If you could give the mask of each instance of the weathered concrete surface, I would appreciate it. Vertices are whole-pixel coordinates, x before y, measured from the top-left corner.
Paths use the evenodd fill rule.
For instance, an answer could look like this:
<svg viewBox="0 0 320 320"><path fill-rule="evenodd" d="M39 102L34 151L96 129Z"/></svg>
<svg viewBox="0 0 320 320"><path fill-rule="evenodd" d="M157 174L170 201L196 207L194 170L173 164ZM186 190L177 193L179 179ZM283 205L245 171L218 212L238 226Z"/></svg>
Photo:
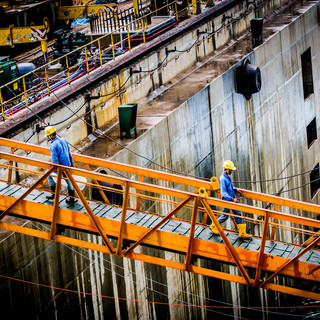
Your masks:
<svg viewBox="0 0 320 320"><path fill-rule="evenodd" d="M145 132L130 145L130 149L162 165L179 171L207 177L221 174L221 162L227 158L233 159L239 169L236 173L234 180L251 180L277 178L312 169L319 153L317 142L308 149L306 142L306 127L314 117L319 117L319 81L316 75L319 68L319 30L316 6L287 26L277 26L275 35L247 57L262 70L262 91L248 101L234 91L234 65L225 73L209 81L205 88L180 104L179 108L173 108L175 95L171 92L171 97L166 105L166 95L159 95L156 109L145 107L146 116L157 110L158 120L153 128ZM301 299L294 298L223 282L187 273L162 268L124 259L76 249L80 255L63 246L17 235L13 236L1 245L1 273L66 288L131 299L208 305L217 303L213 299L239 305L257 306L292 305L301 304ZM101 319L108 317L121 319L158 318L186 319L228 318L211 310L187 307L150 305L133 301L116 301L100 297L92 297L35 287L7 280L1 283L0 298L6 306L19 305L13 310L16 319L21 313L32 318L62 318L67 316ZM303 99L300 55L311 45L315 93L307 99ZM300 176L289 180L272 181L267 184L243 184L249 189L266 191L272 193L308 182L308 176ZM115 155L112 160L157 168L155 164L124 150ZM302 188L285 195L298 199L310 201L309 188ZM254 318L258 315L252 310L236 310L244 318ZM257 313L261 318L276 318L270 313ZM95 145L99 148L107 141L99 140ZM164 104L167 110L161 111L158 106ZM111 155L112 143L106 149ZM220 271L220 264L211 266ZM180 88L181 97L187 97ZM169 112L165 119L162 112ZM308 2L309 7L316 2ZM41 301L36 306L33 301ZM319 202L316 196L312 201Z"/></svg>
<svg viewBox="0 0 320 320"><path fill-rule="evenodd" d="M264 13L278 8L288 0L269 1L266 5L262 0L257 2L255 8L252 4L247 7L245 1L237 1L225 0L201 15L185 21L167 33L150 42L135 48L124 56L120 57L65 87L45 99L40 101L32 106L33 112L27 109L15 116L0 124L0 134L4 137L9 137L21 141L25 141L29 138L29 143L44 143L43 132L37 132L37 126L43 126L43 122L53 124L69 117L72 112L65 107L65 104L80 117L72 117L56 127L73 144L84 139L92 131L82 120L85 113L90 113L86 120L101 129L117 116L119 107L122 103L139 101L170 81L175 77L225 44L229 43L231 39L237 37L250 26L249 21L260 11ZM176 49L182 51L191 48L192 49L180 54L180 61L176 61L177 53L169 55L161 68L161 63L166 56L166 50ZM86 90L95 96L100 94L102 98L91 101L90 106L84 104L84 94ZM155 72L147 72L137 73L130 77L130 68L138 70L151 70L159 66ZM223 14L226 10L236 19L230 20ZM201 45L191 46L206 36L206 41ZM198 31L204 31L208 30L206 35L198 35ZM34 116L34 112L39 114L40 119ZM122 87L128 78L130 78L123 88ZM264 9L265 5L269 9ZM82 110L77 110L82 106Z"/></svg>

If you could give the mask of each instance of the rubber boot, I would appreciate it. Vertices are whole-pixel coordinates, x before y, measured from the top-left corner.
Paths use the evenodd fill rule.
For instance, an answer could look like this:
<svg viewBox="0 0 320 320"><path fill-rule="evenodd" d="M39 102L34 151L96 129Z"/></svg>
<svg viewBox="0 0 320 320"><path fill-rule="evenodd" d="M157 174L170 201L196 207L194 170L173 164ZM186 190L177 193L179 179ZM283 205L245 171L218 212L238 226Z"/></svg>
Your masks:
<svg viewBox="0 0 320 320"><path fill-rule="evenodd" d="M214 234L219 235L219 232L217 228L213 222L210 226L211 231L212 231Z"/></svg>
<svg viewBox="0 0 320 320"><path fill-rule="evenodd" d="M55 195L55 186L51 186L51 190L53 193L49 195L46 196L47 199L53 200Z"/></svg>
<svg viewBox="0 0 320 320"><path fill-rule="evenodd" d="M68 190L68 192L69 196L71 197L66 200L67 204L72 205L74 205L75 201L74 197L75 193L74 190Z"/></svg>
<svg viewBox="0 0 320 320"><path fill-rule="evenodd" d="M244 224L238 224L237 226L239 233L239 237L244 238L250 238L253 236L251 235L246 233L246 224L242 223Z"/></svg>

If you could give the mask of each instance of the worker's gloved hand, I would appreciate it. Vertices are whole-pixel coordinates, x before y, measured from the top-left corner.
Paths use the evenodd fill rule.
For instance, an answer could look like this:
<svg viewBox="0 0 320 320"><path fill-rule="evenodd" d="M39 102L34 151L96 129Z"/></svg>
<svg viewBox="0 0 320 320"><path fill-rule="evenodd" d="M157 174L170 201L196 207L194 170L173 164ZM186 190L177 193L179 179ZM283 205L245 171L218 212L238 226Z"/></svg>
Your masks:
<svg viewBox="0 0 320 320"><path fill-rule="evenodd" d="M235 203L239 203L239 201L240 200L236 199L231 200Z"/></svg>

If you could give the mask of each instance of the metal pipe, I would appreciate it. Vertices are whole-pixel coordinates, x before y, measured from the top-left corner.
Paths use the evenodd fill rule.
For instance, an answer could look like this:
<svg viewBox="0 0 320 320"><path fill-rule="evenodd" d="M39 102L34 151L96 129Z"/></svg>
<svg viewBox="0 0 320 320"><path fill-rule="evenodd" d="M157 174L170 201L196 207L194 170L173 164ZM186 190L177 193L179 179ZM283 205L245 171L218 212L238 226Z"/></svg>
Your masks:
<svg viewBox="0 0 320 320"><path fill-rule="evenodd" d="M50 88L48 76L47 71L47 67L46 66L44 67L45 71L45 75L48 92L48 95L50 95Z"/></svg>
<svg viewBox="0 0 320 320"><path fill-rule="evenodd" d="M70 77L69 68L68 59L68 55L66 55L65 59L66 57L66 66L67 70L68 82L70 85Z"/></svg>
<svg viewBox="0 0 320 320"><path fill-rule="evenodd" d="M86 67L87 73L89 73L89 69L88 58L87 51L87 47L85 47L85 55Z"/></svg>
<svg viewBox="0 0 320 320"><path fill-rule="evenodd" d="M115 53L114 44L113 35L111 32L110 36L111 34L111 41L112 49L113 57L113 61L115 58Z"/></svg>
<svg viewBox="0 0 320 320"><path fill-rule="evenodd" d="M102 63L102 59L101 44L100 39L98 39L98 43L99 53L100 62L100 66L102 66L103 62Z"/></svg>
<svg viewBox="0 0 320 320"><path fill-rule="evenodd" d="M23 79L23 86L25 98L27 108L28 106L28 99L26 87L25 81L25 77L21 78Z"/></svg>

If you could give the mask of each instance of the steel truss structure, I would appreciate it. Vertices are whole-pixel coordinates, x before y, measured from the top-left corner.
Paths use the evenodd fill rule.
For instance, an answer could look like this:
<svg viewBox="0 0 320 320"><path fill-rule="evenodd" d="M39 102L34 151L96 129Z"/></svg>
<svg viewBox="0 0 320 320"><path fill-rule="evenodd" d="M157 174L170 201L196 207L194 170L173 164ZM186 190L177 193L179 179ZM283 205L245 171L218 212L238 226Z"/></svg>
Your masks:
<svg viewBox="0 0 320 320"><path fill-rule="evenodd" d="M314 248L320 240L320 234L309 230L313 228L320 229L320 221L302 216L303 212L320 213L320 206L316 205L241 189L242 197L255 205L226 202L220 199L218 179L213 177L210 182L85 156L73 154L76 167L72 168L54 164L43 160L51 156L48 148L23 143L0 138L2 176L0 183L0 228L19 233L133 259L230 281L316 300L320 300L320 293L294 287L294 281L277 281L281 278L300 279L314 284L320 281L320 252ZM216 218L222 213L218 208L228 208L244 212L247 223L255 227L255 235L249 240L240 239L235 231L222 229ZM50 231L46 232L33 229L28 224L22 225L5 222L7 215L33 220L50 225ZM67 206L61 193L61 185L63 179L69 179L77 195L77 205ZM75 233L56 234L58 226L100 236L104 245L79 239ZM177 261L160 258L142 253L144 246L150 246L158 249L177 253ZM106 195L102 182L122 186L122 190L112 188L111 192L120 192L123 200L121 206L112 204ZM209 262L207 267L199 266L197 259L216 261L237 267L238 273L234 274L226 268L221 271L211 269ZM96 188L103 198L103 202L94 201L83 192L77 183L79 177L86 178L86 189ZM53 201L46 200L44 196L50 192L45 187L47 177L56 172L57 186ZM18 172L22 176L36 176L33 186L17 185L13 179L13 172ZM304 242L301 246L288 241L299 233ZM209 217L219 231L219 235L213 235L208 226ZM110 174L106 175L95 171L98 167L108 169ZM273 210L262 207L267 203ZM281 239L284 233L288 235L286 239ZM121 178L113 173L121 173ZM136 252L138 247L142 249Z"/></svg>

